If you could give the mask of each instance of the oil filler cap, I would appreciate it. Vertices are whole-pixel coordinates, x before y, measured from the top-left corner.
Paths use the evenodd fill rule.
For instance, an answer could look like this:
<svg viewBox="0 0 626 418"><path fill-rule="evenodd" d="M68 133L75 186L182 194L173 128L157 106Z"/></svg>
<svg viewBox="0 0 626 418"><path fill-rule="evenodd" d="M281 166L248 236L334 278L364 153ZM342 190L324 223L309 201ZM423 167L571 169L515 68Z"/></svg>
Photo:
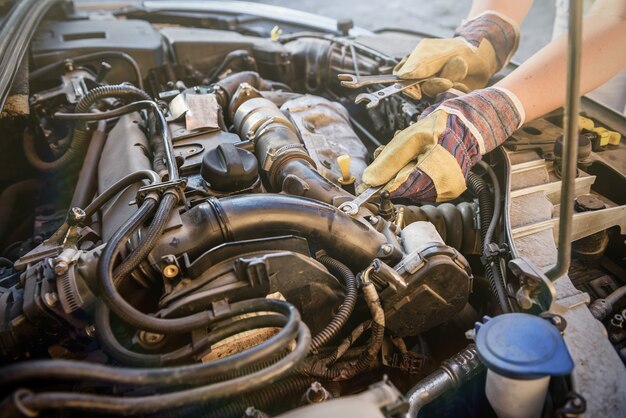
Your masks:
<svg viewBox="0 0 626 418"><path fill-rule="evenodd" d="M249 151L237 147L229 143L219 144L216 148L210 150L204 155L200 172L203 179L208 183L210 188L220 192L237 192L251 187L258 180L258 162L255 156Z"/></svg>
<svg viewBox="0 0 626 418"><path fill-rule="evenodd" d="M484 317L484 323L476 323L476 345L479 357L488 368L500 375L514 379L525 380L537 379L546 376L561 376L571 373L574 364L559 330L548 320L533 315L521 313L509 313L492 318Z"/></svg>

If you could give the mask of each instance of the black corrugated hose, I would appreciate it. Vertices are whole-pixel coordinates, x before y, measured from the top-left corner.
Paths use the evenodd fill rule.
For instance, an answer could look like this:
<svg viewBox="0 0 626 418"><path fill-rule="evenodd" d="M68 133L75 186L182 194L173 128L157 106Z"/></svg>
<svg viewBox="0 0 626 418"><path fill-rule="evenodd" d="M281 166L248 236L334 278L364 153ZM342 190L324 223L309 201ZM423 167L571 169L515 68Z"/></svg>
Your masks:
<svg viewBox="0 0 626 418"><path fill-rule="evenodd" d="M326 255L323 255L317 259L334 274L343 280L345 287L345 299L338 309L335 315L328 325L313 338L311 345L311 353L316 354L318 350L324 346L336 337L346 323L353 311L357 300L357 285L356 278L350 269L342 263L335 259Z"/></svg>
<svg viewBox="0 0 626 418"><path fill-rule="evenodd" d="M478 198L480 211L481 237L483 245L483 255L487 255L486 250L491 242L486 242L487 234L490 229L492 234L498 220L494 216L494 205L491 194L485 181L478 175L473 172L470 172L467 179L467 184L470 191ZM491 259L485 265L485 269L486 275L489 281L491 291L497 298L499 306L503 313L511 312L510 310L498 261ZM494 173L491 181L495 180L494 187L494 191L499 191L499 185ZM480 166L489 170L493 173L489 165L485 163ZM498 200L501 198L499 193L493 197Z"/></svg>
<svg viewBox="0 0 626 418"><path fill-rule="evenodd" d="M53 161L45 161L40 158L36 150L34 134L28 130L24 132L23 144L25 156L30 164L39 171L47 172L56 171L67 166L71 162L78 158L82 158L87 144L91 136L84 121L79 121L72 132L69 147L62 156ZM97 87L89 91L78 103L75 109L76 113L83 113L88 112L91 106L101 99L113 97L118 98L123 98L135 100L151 100L151 97L144 91L128 84L122 84L120 85L110 85Z"/></svg>
<svg viewBox="0 0 626 418"><path fill-rule="evenodd" d="M372 317L371 333L369 342L366 348L361 354L356 362L347 364L335 363L329 365L331 358L320 360L314 357L311 357L305 360L298 370L302 374L315 377L326 380L347 380L359 374L369 370L370 366L375 360L382 346L384 335L385 322L384 311L381 305L378 294L373 283L367 279L367 274L364 272L362 291L366 302Z"/></svg>

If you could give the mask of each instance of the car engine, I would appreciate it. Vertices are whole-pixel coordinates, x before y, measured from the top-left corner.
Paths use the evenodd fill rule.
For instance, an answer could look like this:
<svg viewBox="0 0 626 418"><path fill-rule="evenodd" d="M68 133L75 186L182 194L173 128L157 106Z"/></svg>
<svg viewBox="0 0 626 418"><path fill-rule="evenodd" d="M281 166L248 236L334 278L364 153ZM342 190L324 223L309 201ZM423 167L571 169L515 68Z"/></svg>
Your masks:
<svg viewBox="0 0 626 418"><path fill-rule="evenodd" d="M394 133L414 123L434 99L394 94L370 108L354 102L359 93L376 91L376 85L358 91L341 86L346 73L355 76L387 74L419 36L397 32L351 36L348 22L326 32L265 17L169 10L120 9L110 13L60 7L38 25L0 120L3 125L0 224L0 355L3 416L46 416L103 415L247 417L343 415L416 416L406 400L420 395L420 416L495 416L483 393L486 371L473 343L474 324L505 312L539 313L556 326L573 321L554 306L582 306L601 322L610 339L608 359L626 358L625 305L615 292L625 288L625 174L611 167L626 149L610 132L625 131L623 118L605 120L597 110L585 113L591 125L580 136L572 266L567 281L550 282L541 271L553 261L559 199L562 110L529 123L472 170L463 196L446 203L394 200L385 191L358 196L361 173ZM546 416L560 416L594 400L569 375L552 379ZM561 295L565 287L581 300L567 304Z"/></svg>

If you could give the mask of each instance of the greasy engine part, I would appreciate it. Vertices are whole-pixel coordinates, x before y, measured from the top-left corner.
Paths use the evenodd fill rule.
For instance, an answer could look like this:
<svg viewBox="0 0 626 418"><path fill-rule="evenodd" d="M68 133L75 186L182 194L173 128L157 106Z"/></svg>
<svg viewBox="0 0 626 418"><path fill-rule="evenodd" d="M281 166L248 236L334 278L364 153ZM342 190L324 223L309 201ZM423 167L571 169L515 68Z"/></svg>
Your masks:
<svg viewBox="0 0 626 418"><path fill-rule="evenodd" d="M390 242L385 235L379 232L367 222L350 217L332 206L312 200L282 195L244 195L217 199L210 199L205 203L198 205L181 215L180 227L174 228L167 232L153 251L151 257L156 260L166 255L187 253L191 259L216 246L223 243L264 237L296 234L317 243L331 255L341 257L351 266L358 270L368 265L376 257L390 262L398 261L402 253L397 243Z"/></svg>
<svg viewBox="0 0 626 418"><path fill-rule="evenodd" d="M30 92L30 114L19 119L30 127L24 139L31 167L25 164L21 147L23 127L8 129L1 152L18 157L2 176L8 202L17 202L2 223L0 265L0 362L9 366L0 370L1 415L22 414L258 417L283 414L401 416L409 407L389 381L405 392L414 408L427 404L419 416L491 416L486 404L482 367L465 333L480 317L520 309L540 291L541 273L516 259L510 272L504 263L510 256L537 247L523 238L548 233L556 225L552 210L524 199L531 192L557 203L559 186L551 171L534 183L526 182L537 167L553 164L535 153L517 156L511 175L495 150L469 174L468 191L452 203L403 206L381 190L354 196L360 177L374 150L415 121L432 102L395 94L372 109L353 104L357 95L381 89L377 84L354 91L342 88L336 74L389 75L398 59L420 39L409 33L364 34L346 21L325 29L312 15L303 24L286 11L260 16L256 5L237 2L150 2L150 12L139 6L95 16L92 10L60 10L42 28L30 52L30 81L19 91ZM564 337L573 350L584 344L596 344L585 356L576 351L578 379L553 381L545 405L546 416L585 408L573 383L594 381L590 364L608 381L621 370L611 361L624 346L623 273L620 196L612 190L625 178L614 169L608 178L592 150L575 181L576 197L590 194L600 202L574 215L574 237L582 239L577 264L588 280L580 281L597 301L591 305L608 330L613 346L600 346L599 328L567 327ZM569 323L587 300L568 284L561 299ZM626 132L626 124L595 109L587 115L608 129ZM547 218L502 222L502 212L518 199L514 215L548 214ZM550 117L551 130L560 132L560 115ZM615 408L619 388L605 398ZM528 127L526 133L543 141L544 134ZM596 409L604 393L587 400ZM585 224L601 235L583 234ZM357 210L343 210L353 201Z"/></svg>
<svg viewBox="0 0 626 418"><path fill-rule="evenodd" d="M422 221L426 221L433 224L446 244L456 249L463 254L482 254L480 234L478 223L478 206L473 202L462 202L457 205L446 203L435 206L431 205L413 206L396 205L397 209L403 211L403 224L409 225L415 222Z"/></svg>
<svg viewBox="0 0 626 418"><path fill-rule="evenodd" d="M296 74L302 74L303 78L297 81L299 89L311 93L317 94L332 86L338 87L340 83L336 75L347 72L356 72L362 74L376 74L386 69L381 63L369 57L365 57L356 53L354 47L327 39L318 39L314 36L297 39L287 43L285 47L292 54Z"/></svg>
<svg viewBox="0 0 626 418"><path fill-rule="evenodd" d="M265 173L269 187L275 191L284 191L288 193L310 198L335 205L351 198L352 195L320 175L306 149L300 140L296 129L293 125L274 103L261 97L256 97L245 101L236 107L231 106L230 112L234 115L233 119L234 125L242 138L250 139L253 143L261 170Z"/></svg>
<svg viewBox="0 0 626 418"><path fill-rule="evenodd" d="M348 181L343 182L344 185L349 185L350 176L354 177L353 183L355 188L359 185L362 174L367 164L367 150L350 125L349 115L345 108L337 103L320 97L306 95L299 98L290 100L281 106L281 110L289 115L290 119L297 128L303 143L316 165L317 169L324 177L333 182L342 185L342 173L338 158L344 156L349 156L349 171Z"/></svg>
<svg viewBox="0 0 626 418"><path fill-rule="evenodd" d="M470 266L459 252L445 244L432 224L427 222L415 222L403 229L401 235L406 256L393 269L379 263L371 276L378 289L382 300L386 319L386 327L396 336L414 336L450 318L462 310L468 300L472 286Z"/></svg>

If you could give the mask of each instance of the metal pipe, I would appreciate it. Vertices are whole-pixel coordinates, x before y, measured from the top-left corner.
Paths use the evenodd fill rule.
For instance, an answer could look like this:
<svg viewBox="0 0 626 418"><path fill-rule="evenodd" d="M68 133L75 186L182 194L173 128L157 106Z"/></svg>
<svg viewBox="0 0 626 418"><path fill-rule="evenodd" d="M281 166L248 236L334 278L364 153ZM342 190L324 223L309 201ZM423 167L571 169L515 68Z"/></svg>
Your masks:
<svg viewBox="0 0 626 418"><path fill-rule="evenodd" d="M578 118L580 99L580 67L582 43L582 0L569 0L569 20L567 66L568 66L564 126L563 157L561 193L557 263L545 273L550 280L556 280L568 272L571 256L571 244L572 220L574 209L575 180L577 169Z"/></svg>
<svg viewBox="0 0 626 418"><path fill-rule="evenodd" d="M597 299L588 307L594 317L599 320L603 320L612 313L614 305L618 303L622 298L626 296L626 285L625 285L618 288L604 298Z"/></svg>
<svg viewBox="0 0 626 418"><path fill-rule="evenodd" d="M445 393L451 390L457 389L483 371L485 367L478 357L475 345L471 344L450 358L444 361L439 368L428 376L417 383L406 395L409 401L409 410L404 418L416 418L421 408L435 400Z"/></svg>

